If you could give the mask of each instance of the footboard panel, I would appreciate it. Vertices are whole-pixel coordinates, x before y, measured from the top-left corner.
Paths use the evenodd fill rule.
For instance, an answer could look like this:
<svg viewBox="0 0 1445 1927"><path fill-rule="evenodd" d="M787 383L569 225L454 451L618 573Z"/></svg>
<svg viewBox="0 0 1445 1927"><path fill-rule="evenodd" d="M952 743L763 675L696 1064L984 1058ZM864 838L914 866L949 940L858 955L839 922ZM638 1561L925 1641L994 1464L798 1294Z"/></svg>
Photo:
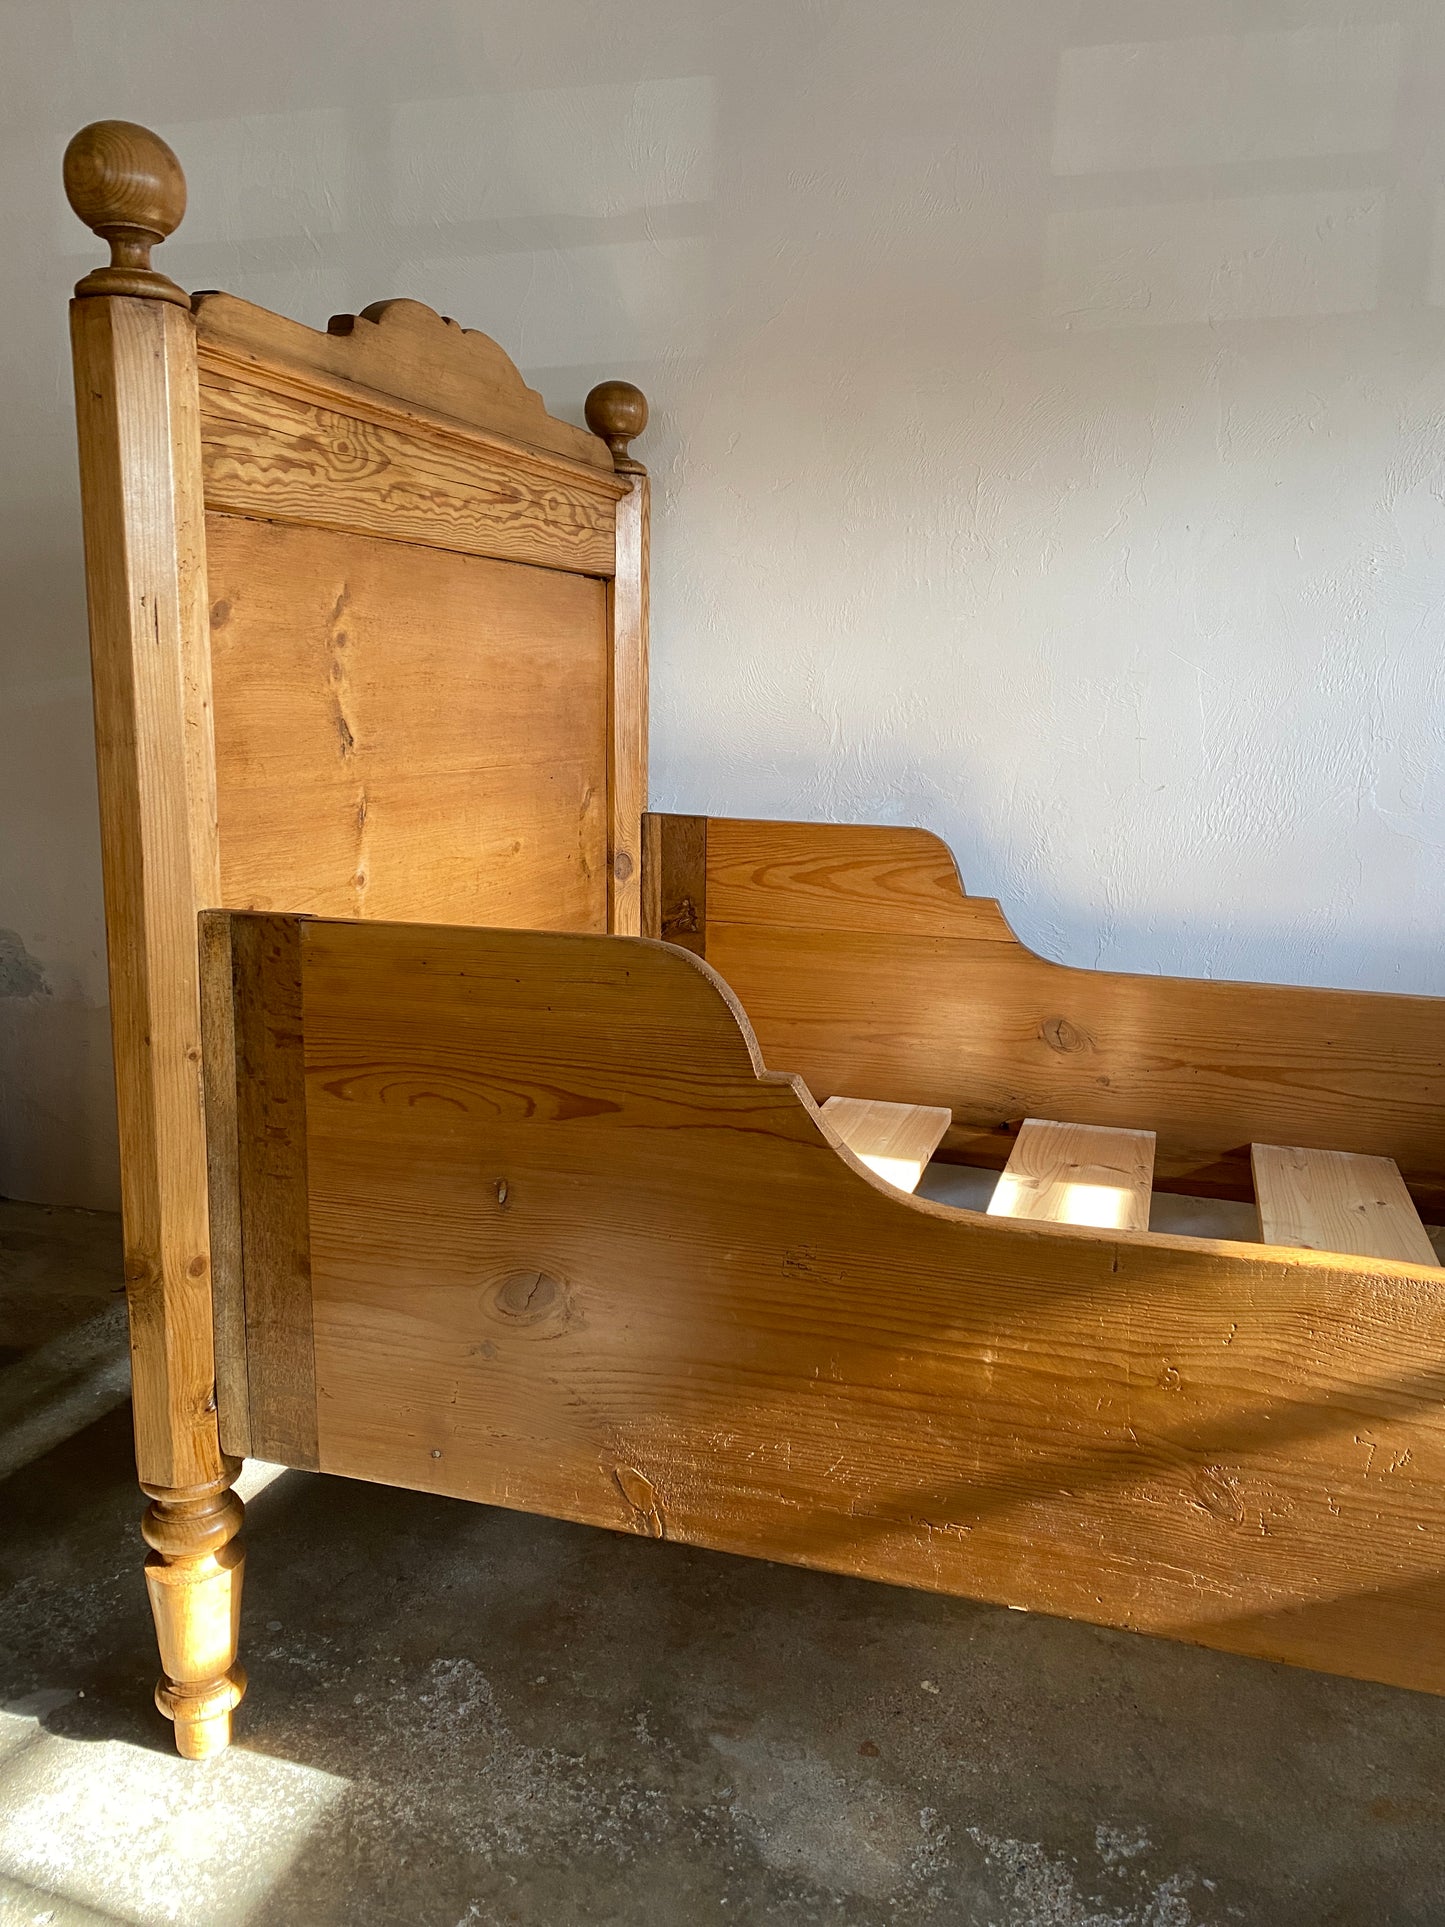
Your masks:
<svg viewBox="0 0 1445 1927"><path fill-rule="evenodd" d="M231 916L229 1002L235 1016L239 1252L217 1323L240 1335L247 1368L222 1383L222 1423L260 1456L304 1450L321 1469L742 1553L955 1593L1434 1691L1445 1691L1445 1320L1437 1271L1260 1247L992 1220L898 1195L829 1141L802 1086L764 1069L742 1010L708 966L670 945L614 938Z"/></svg>

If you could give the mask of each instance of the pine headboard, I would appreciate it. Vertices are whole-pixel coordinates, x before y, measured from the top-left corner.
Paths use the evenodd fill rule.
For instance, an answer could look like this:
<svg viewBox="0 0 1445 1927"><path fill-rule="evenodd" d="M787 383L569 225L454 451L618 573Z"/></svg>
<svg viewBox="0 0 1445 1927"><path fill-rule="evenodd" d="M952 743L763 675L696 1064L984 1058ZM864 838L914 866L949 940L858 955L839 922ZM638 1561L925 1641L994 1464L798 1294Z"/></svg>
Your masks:
<svg viewBox="0 0 1445 1927"><path fill-rule="evenodd" d="M185 213L185 177L167 144L134 123L107 120L81 130L65 153L65 186L74 212L110 244L111 262L82 278L71 305L140 1477L171 1490L217 1477L214 1419L182 1390L210 1356L208 1157L225 1159L228 1120L213 1096L209 1147L201 1074L227 1085L214 1038L203 1051L198 913L226 909L633 934L640 930L641 824L646 784L648 486L627 445L646 426L646 401L626 382L605 382L587 398L589 432L551 417L498 345L408 301L388 302L317 332L225 295L189 296L149 261ZM207 982L230 972L230 959L206 958Z"/></svg>
<svg viewBox="0 0 1445 1927"><path fill-rule="evenodd" d="M184 671L186 808L198 846L199 906L599 932L638 929L641 812L645 804L646 478L625 447L646 420L641 394L620 382L593 391L588 416L611 441L552 417L498 344L408 300L387 301L316 331L225 294L155 299L162 278L149 268L148 305L78 298L73 313L82 450L84 482L94 610L104 618L100 524L120 521L157 571L146 598L154 625L174 621ZM129 435L146 412L162 418L164 440ZM137 367L126 367L127 320L141 326Z"/></svg>
<svg viewBox="0 0 1445 1927"><path fill-rule="evenodd" d="M640 647L639 625L617 636L618 505L632 490L598 437L551 418L500 347L411 301L389 302L317 333L225 295L204 295L195 306L221 894L226 907L604 932L635 897L637 781L629 767L643 752L635 729L614 746L616 652ZM609 811L615 786L630 813ZM609 918L609 874L620 898Z"/></svg>

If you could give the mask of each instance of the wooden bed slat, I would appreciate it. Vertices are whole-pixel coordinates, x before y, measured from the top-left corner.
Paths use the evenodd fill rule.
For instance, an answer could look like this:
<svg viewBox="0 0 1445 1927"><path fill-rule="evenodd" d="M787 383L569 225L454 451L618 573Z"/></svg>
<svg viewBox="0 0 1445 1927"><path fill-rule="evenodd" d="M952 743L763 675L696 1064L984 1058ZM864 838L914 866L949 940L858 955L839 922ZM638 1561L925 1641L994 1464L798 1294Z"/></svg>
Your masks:
<svg viewBox="0 0 1445 1927"><path fill-rule="evenodd" d="M989 1215L1137 1231L1148 1230L1155 1145L1154 1132L1026 1119L988 1207Z"/></svg>
<svg viewBox="0 0 1445 1927"><path fill-rule="evenodd" d="M1251 1154L1261 1240L1268 1244L1439 1266L1439 1261L1394 1160L1384 1157L1359 1155L1346 1152L1253 1144Z"/></svg>
<svg viewBox="0 0 1445 1927"><path fill-rule="evenodd" d="M834 1095L821 1108L822 1117L848 1148L880 1178L909 1193L916 1190L928 1162L951 1124L951 1113L947 1108L912 1105Z"/></svg>

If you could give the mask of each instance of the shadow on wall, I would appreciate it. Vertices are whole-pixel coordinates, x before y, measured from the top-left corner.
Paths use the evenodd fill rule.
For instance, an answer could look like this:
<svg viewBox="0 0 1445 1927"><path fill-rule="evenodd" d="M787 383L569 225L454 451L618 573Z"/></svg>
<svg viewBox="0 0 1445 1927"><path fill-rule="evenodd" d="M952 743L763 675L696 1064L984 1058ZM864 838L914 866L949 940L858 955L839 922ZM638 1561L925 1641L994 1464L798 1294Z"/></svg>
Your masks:
<svg viewBox="0 0 1445 1927"><path fill-rule="evenodd" d="M106 994L94 745L78 521L75 551L56 542L60 511L40 495L11 517L0 540L17 544L0 569L0 755L0 1042L0 1196L112 1210L119 1202L113 1075ZM75 513L67 500L63 520Z"/></svg>

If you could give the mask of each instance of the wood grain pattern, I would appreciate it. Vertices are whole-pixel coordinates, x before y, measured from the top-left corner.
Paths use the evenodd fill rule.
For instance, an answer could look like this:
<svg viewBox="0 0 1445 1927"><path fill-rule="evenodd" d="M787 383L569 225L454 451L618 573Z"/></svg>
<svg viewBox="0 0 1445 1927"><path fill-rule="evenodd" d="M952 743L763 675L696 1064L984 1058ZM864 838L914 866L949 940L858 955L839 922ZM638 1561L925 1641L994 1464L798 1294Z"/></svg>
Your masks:
<svg viewBox="0 0 1445 1927"><path fill-rule="evenodd" d="M1155 1146L1154 1133L1029 1119L1023 1123L988 1207L989 1215L1111 1229L1148 1231Z"/></svg>
<svg viewBox="0 0 1445 1927"><path fill-rule="evenodd" d="M965 896L952 855L939 839L923 830L875 826L770 822L709 818L708 923L821 930L901 936L959 938L1010 946L1017 944L996 902Z"/></svg>
<svg viewBox="0 0 1445 1927"><path fill-rule="evenodd" d="M89 124L73 136L66 149L63 168L66 195L76 216L111 245L111 263L86 275L76 287L77 296L132 296L164 301L189 309L189 299L176 284L151 266L151 248L174 232L186 208L186 184L177 156L159 136L135 123L108 119Z"/></svg>
<svg viewBox="0 0 1445 1927"><path fill-rule="evenodd" d="M141 1482L150 1499L140 1530L150 1550L145 1563L145 1577L163 1670L154 1695L157 1709L174 1722L176 1750L187 1759L206 1759L225 1749L231 1738L232 1712L245 1693L246 1675L237 1658L245 1554L240 1536L244 1515L243 1504L231 1488L240 1464L226 1459L216 1479L184 1489Z"/></svg>
<svg viewBox="0 0 1445 1927"><path fill-rule="evenodd" d="M1157 1132L1156 1185L1252 1200L1249 1143L1267 1141L1393 1157L1426 1216L1445 1211L1445 1000L1110 974L1057 966L1031 953L1011 935L996 903L964 897L947 849L924 832L711 820L707 827L706 959L728 979L747 1009L769 1063L799 1072L816 1096L863 1092L893 1101L945 1105L955 1116L943 1153L976 1164L1002 1166L1024 1117L1041 1117Z"/></svg>
<svg viewBox="0 0 1445 1927"><path fill-rule="evenodd" d="M209 374L201 390L205 489L208 510L376 536L471 554L602 576L615 571L615 488L610 479L580 466L574 472L472 435L426 425L372 407L369 420L344 398L332 408L255 382Z"/></svg>
<svg viewBox="0 0 1445 1927"><path fill-rule="evenodd" d="M488 336L461 327L418 302L401 300L373 304L359 316L337 316L324 334L224 293L206 293L195 298L196 325L204 359L214 365L223 357L238 367L343 382L369 389L602 472L610 481L612 462L606 447L592 434L548 415L540 396L528 388L506 352Z"/></svg>
<svg viewBox="0 0 1445 1927"><path fill-rule="evenodd" d="M1439 1262L1393 1159L1257 1144L1251 1150L1261 1240L1269 1244L1392 1259L1429 1266Z"/></svg>
<svg viewBox="0 0 1445 1927"><path fill-rule="evenodd" d="M617 504L615 541L616 567L609 594L608 623L611 645L609 693L609 928L618 934L642 935L642 819L647 806L649 705L650 484L646 473L636 464L629 470L630 492Z"/></svg>
<svg viewBox="0 0 1445 1927"><path fill-rule="evenodd" d="M593 579L336 533L209 517L222 895L227 906L364 916L602 930L606 927L608 645L604 585Z"/></svg>
<svg viewBox="0 0 1445 1927"><path fill-rule="evenodd" d="M795 1081L766 1073L721 981L676 948L612 938L309 923L303 926L311 1219L322 1468L691 1542L1001 1601L1437 1691L1445 1689L1445 1310L1434 1271L1195 1240L1014 1223L905 1198L840 1157Z"/></svg>
<svg viewBox="0 0 1445 1927"><path fill-rule="evenodd" d="M75 301L71 311L86 548L113 1036L116 1072L137 1460L141 1479L161 1488L205 1484L222 1470L216 1431L196 911L216 896L217 865L205 574L194 342L189 314L169 300L94 297Z"/></svg>
<svg viewBox="0 0 1445 1927"><path fill-rule="evenodd" d="M939 1108L895 1104L873 1100L834 1096L825 1101L819 1114L826 1128L834 1133L851 1152L877 1176L904 1192L915 1192L926 1167L949 1126L951 1114Z"/></svg>
<svg viewBox="0 0 1445 1927"><path fill-rule="evenodd" d="M316 1384L312 1330L310 1244L306 1147L306 1100L302 1043L304 1021L299 924L289 917L257 917L236 921L233 936L238 1091L239 1191L245 1278L245 1323L252 1453L264 1459L308 1470L317 1466Z"/></svg>

